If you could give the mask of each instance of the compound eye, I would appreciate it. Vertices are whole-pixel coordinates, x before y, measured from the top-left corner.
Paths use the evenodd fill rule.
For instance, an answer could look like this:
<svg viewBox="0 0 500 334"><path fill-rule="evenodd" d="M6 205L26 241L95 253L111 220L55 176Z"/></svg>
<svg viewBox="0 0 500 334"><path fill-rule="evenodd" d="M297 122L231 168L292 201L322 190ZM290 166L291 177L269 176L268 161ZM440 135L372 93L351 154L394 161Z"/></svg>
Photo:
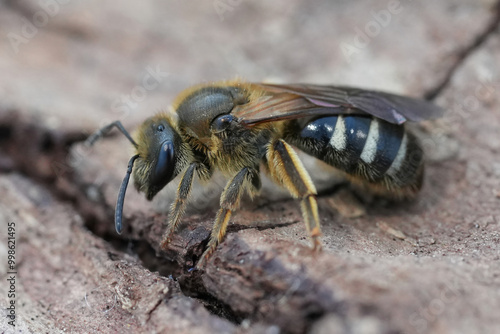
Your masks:
<svg viewBox="0 0 500 334"><path fill-rule="evenodd" d="M227 115L222 115L214 119L214 120L211 125L211 130L216 133L221 132L227 129L233 121L234 121L235 117L229 114Z"/></svg>
<svg viewBox="0 0 500 334"><path fill-rule="evenodd" d="M171 180L174 173L175 165L175 152L173 143L170 141L166 141L162 143L162 144L158 153L157 161L151 176L151 185L152 187L161 189Z"/></svg>

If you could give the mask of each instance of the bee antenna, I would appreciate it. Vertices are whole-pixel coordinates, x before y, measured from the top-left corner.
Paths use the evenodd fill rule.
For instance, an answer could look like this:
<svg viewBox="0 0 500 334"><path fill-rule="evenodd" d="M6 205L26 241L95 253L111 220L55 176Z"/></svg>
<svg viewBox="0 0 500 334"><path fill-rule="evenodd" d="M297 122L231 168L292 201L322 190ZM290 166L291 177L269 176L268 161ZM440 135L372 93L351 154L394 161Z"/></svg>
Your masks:
<svg viewBox="0 0 500 334"><path fill-rule="evenodd" d="M115 211L115 228L118 234L121 234L123 225L122 227L123 209L125 196L130 177L135 160L140 156L137 154L132 157L129 161L127 171L120 188L117 200Z"/></svg>
<svg viewBox="0 0 500 334"><path fill-rule="evenodd" d="M115 127L122 132L131 143L137 148L137 144L128 132L124 127L120 121L116 121L103 127L95 132L90 136L89 136L85 142L86 146L91 146L99 139L103 137Z"/></svg>

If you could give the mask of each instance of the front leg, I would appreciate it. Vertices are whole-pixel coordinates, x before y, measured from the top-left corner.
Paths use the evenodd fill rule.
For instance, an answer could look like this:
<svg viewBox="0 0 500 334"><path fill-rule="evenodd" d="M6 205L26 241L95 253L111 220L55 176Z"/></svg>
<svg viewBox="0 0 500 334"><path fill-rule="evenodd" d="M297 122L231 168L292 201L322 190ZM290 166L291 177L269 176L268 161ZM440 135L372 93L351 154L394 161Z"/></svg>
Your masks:
<svg viewBox="0 0 500 334"><path fill-rule="evenodd" d="M186 205L190 195L195 171L201 178L206 179L211 175L208 167L198 162L192 162L184 173L178 187L176 199L172 204L168 217L168 226L161 242L161 248L166 249L172 238L184 213Z"/></svg>
<svg viewBox="0 0 500 334"><path fill-rule="evenodd" d="M206 249L196 267L201 268L213 253L218 245L225 236L228 223L232 213L239 208L241 196L246 188L251 196L255 195L260 187L260 178L257 170L249 167L245 167L228 182L221 196L220 205L221 207L217 213L214 225L211 234L210 240Z"/></svg>
<svg viewBox="0 0 500 334"><path fill-rule="evenodd" d="M318 251L321 250L321 244L319 240L321 233L316 196L316 189L308 173L293 148L283 140L279 139L271 143L268 147L266 156L270 173L274 180L286 188L294 198L301 198L301 209L303 217L307 230L313 241L313 248Z"/></svg>

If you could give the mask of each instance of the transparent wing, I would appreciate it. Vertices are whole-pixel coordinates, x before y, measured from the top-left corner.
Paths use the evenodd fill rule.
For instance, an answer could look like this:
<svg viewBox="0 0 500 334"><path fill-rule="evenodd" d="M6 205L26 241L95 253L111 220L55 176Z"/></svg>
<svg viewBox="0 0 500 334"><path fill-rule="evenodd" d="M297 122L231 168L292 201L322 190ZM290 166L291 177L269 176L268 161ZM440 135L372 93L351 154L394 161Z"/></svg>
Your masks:
<svg viewBox="0 0 500 334"><path fill-rule="evenodd" d="M419 121L439 117L444 113L442 109L427 101L381 92L345 87L299 84L283 85L261 84L252 84L270 93L250 103L238 107L233 112L244 124L251 124L318 115L331 115L346 114L371 115L395 124L401 124L407 121Z"/></svg>

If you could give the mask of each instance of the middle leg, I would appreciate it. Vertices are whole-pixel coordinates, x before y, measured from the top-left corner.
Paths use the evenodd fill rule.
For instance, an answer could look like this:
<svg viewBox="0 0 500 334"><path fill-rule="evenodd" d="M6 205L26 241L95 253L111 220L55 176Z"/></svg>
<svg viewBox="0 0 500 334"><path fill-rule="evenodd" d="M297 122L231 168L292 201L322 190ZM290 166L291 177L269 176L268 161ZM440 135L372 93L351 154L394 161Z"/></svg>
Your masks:
<svg viewBox="0 0 500 334"><path fill-rule="evenodd" d="M217 213L214 225L211 234L210 240L206 249L196 267L201 268L216 249L217 245L221 242L225 235L228 223L232 213L239 208L241 197L246 189L251 196L257 193L260 187L260 178L257 170L249 167L245 167L228 182L221 196L220 205L221 207Z"/></svg>

